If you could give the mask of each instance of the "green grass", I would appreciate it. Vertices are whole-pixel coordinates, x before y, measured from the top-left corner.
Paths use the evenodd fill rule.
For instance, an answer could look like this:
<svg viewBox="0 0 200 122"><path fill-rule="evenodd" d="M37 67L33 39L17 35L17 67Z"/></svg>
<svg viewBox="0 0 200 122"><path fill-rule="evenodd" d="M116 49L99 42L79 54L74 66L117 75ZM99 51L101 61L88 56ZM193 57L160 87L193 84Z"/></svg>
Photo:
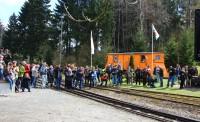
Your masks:
<svg viewBox="0 0 200 122"><path fill-rule="evenodd" d="M140 86L135 84L134 82L132 85L127 85L126 82L123 82L122 86L121 84L121 88L133 89L140 90L152 91L165 93L174 94L184 95L191 96L200 97L200 88L191 88L179 89L179 85L176 81L176 85L175 86L171 88L172 87L167 88L166 85L167 87L167 79L164 79L164 87L159 87L160 84L159 83L155 83L156 88L143 87L141 83Z"/></svg>
<svg viewBox="0 0 200 122"><path fill-rule="evenodd" d="M176 84L172 89L171 87L167 88L166 89L167 83L167 79L164 79L163 82L164 87L159 87L160 83L155 83L156 88L143 87L142 83L141 82L140 86L135 84L134 82L132 85L128 85L126 84L126 80L124 77L122 85L119 87L123 88L132 89L143 90L150 91L161 92L165 93L174 94L186 95L191 96L200 97L200 88L191 88L183 89L179 89L179 85L176 81L175 85ZM110 80L108 83L110 85L112 84ZM63 82L64 80L64 74L63 76Z"/></svg>

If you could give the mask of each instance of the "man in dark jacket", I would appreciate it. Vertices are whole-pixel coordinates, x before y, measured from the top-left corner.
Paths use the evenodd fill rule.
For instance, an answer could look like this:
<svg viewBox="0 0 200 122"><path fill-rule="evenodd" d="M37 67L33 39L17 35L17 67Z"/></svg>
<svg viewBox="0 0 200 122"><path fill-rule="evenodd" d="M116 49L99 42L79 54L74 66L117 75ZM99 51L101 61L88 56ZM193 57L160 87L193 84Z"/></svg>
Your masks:
<svg viewBox="0 0 200 122"><path fill-rule="evenodd" d="M169 87L169 83L171 82L171 87L173 87L174 83L175 69L171 66L170 65L169 72L169 76L168 80L167 87Z"/></svg>
<svg viewBox="0 0 200 122"><path fill-rule="evenodd" d="M111 64L107 64L109 65L106 67L106 72L108 75L108 80L110 81L111 80L111 76L112 70L113 68Z"/></svg>
<svg viewBox="0 0 200 122"><path fill-rule="evenodd" d="M79 83L79 89L83 89L84 73L84 68L83 67L79 67L76 74L77 78L77 82Z"/></svg>
<svg viewBox="0 0 200 122"><path fill-rule="evenodd" d="M140 86L141 73L141 69L139 67L139 65L135 71L136 79L136 85L137 85L138 81Z"/></svg>
<svg viewBox="0 0 200 122"><path fill-rule="evenodd" d="M147 80L147 75L148 73L145 67L142 71L143 84L143 86L146 86Z"/></svg>
<svg viewBox="0 0 200 122"><path fill-rule="evenodd" d="M71 89L72 87L72 83L73 75L72 70L70 65L68 64L65 68L64 72L65 76L65 88Z"/></svg>
<svg viewBox="0 0 200 122"><path fill-rule="evenodd" d="M53 87L54 77L54 69L53 65L51 65L48 70L48 81L50 85L50 87Z"/></svg>
<svg viewBox="0 0 200 122"><path fill-rule="evenodd" d="M180 78L181 82L180 85L180 89L182 89L183 88L185 83L186 77L185 69L183 67L182 70L180 72Z"/></svg>
<svg viewBox="0 0 200 122"><path fill-rule="evenodd" d="M57 88L60 89L60 87L62 79L62 69L60 65L56 66L56 67L54 71L54 74L56 82L57 83L55 83Z"/></svg>

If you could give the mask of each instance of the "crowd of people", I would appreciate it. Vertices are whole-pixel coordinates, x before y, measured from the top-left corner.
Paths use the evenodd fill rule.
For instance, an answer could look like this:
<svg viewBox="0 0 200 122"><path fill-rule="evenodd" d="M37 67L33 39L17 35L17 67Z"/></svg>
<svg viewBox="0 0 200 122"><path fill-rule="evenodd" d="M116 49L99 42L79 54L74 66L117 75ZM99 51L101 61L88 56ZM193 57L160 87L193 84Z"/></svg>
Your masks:
<svg viewBox="0 0 200 122"><path fill-rule="evenodd" d="M37 82L41 82L41 88L53 87L54 86L59 89L63 83L65 88L69 89L76 88L83 89L84 86L95 87L98 85L102 86L103 85L107 87L108 83L115 87L121 85L124 80L129 84L133 84L135 81L135 85L140 85L141 83L145 86L151 87L155 87L155 82L160 82L160 87L164 87L163 84L163 69L158 65L153 69L153 73L151 73L151 68L148 66L142 69L143 68L137 67L135 70L129 66L128 70L123 70L120 64L113 65L109 64L103 69L98 68L98 66L94 67L88 67L90 66L82 67L78 67L73 64L68 64L63 67L60 65L47 65L45 62L41 64L29 64L25 61L18 62L16 61L11 61L6 64L4 61L4 56L0 54L0 80L6 80L9 84L10 89L14 92L18 92L21 90L23 93L26 88L29 93L31 88L37 88ZM181 68L179 64L177 67L170 66L169 71L169 75L168 82L166 87L173 87L176 81L180 81L180 89L191 86L191 80L193 75L198 75L197 67L191 67L185 66Z"/></svg>
<svg viewBox="0 0 200 122"><path fill-rule="evenodd" d="M82 89L85 84L86 84L91 87L95 87L100 80L100 69L98 68L93 67L91 68L87 66L85 67L76 67L76 66L72 64L67 64L64 68L59 65L52 66L54 65L47 66L46 62L45 62L41 64L29 64L25 61L21 61L21 62L14 61L8 62L7 66L3 59L3 55L0 55L0 72L1 70L0 76L0 80L4 80L8 82L9 84L10 90L14 92L19 92L20 88L23 93L27 88L28 92L32 91L29 89L38 87L37 86L37 82L41 82L41 88L53 87L54 86L59 89L63 83L65 87L69 89L76 88Z"/></svg>
<svg viewBox="0 0 200 122"><path fill-rule="evenodd" d="M167 86L169 86L170 81L171 83L171 87L173 87L175 81L180 81L180 89L184 88L185 87L190 87L192 86L191 82L192 84L192 80L193 76L198 76L198 72L197 67L191 66L192 67L186 66L188 65L182 67L181 69L181 67L178 63L176 67L170 66L169 71L169 77Z"/></svg>
<svg viewBox="0 0 200 122"><path fill-rule="evenodd" d="M192 80L193 76L198 76L198 72L197 67L190 67L186 66L188 65L181 67L178 63L176 67L170 66L168 71L169 75L167 85L167 87L171 86L172 88L175 84L175 82L179 82L180 84L180 89L184 88L185 87L191 87L192 85ZM148 65L147 68L142 69L138 67L137 68L135 71L135 78L136 84L142 82L143 82L144 87L145 86L147 82L150 87L155 87L154 83L157 82L161 83L160 84L160 87L163 87L163 78L164 74L163 73L163 69L158 65L154 68L152 76L151 74L151 70Z"/></svg>

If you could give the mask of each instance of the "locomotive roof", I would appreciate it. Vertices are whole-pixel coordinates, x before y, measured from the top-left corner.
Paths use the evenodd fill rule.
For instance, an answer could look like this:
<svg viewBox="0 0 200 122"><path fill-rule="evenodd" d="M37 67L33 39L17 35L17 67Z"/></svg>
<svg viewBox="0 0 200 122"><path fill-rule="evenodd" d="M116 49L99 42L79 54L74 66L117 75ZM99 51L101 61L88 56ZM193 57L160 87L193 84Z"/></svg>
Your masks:
<svg viewBox="0 0 200 122"><path fill-rule="evenodd" d="M126 52L122 53L107 53L110 54L137 54L135 53L139 54L137 53L142 54L151 54L152 52ZM162 53L163 54L165 52L153 52L154 53Z"/></svg>

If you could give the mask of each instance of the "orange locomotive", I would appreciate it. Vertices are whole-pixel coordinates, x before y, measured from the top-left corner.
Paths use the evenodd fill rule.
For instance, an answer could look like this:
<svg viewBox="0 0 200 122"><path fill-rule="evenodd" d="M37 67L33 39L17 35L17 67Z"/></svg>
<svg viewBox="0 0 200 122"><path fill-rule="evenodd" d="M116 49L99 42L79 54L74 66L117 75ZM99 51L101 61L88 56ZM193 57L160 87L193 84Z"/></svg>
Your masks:
<svg viewBox="0 0 200 122"><path fill-rule="evenodd" d="M138 66L139 67L142 69L148 67L146 66L150 66L151 70L151 73L153 73L152 64L152 53L150 52L131 52L127 53L108 53L107 56L106 67L108 64L117 65L115 64L120 64L123 69L123 70L127 70L130 63L131 55L133 58L133 63L135 70ZM162 52L154 52L153 55L153 68L158 65L163 69L164 73L164 77L168 77L168 73L165 66L164 57L164 53Z"/></svg>

